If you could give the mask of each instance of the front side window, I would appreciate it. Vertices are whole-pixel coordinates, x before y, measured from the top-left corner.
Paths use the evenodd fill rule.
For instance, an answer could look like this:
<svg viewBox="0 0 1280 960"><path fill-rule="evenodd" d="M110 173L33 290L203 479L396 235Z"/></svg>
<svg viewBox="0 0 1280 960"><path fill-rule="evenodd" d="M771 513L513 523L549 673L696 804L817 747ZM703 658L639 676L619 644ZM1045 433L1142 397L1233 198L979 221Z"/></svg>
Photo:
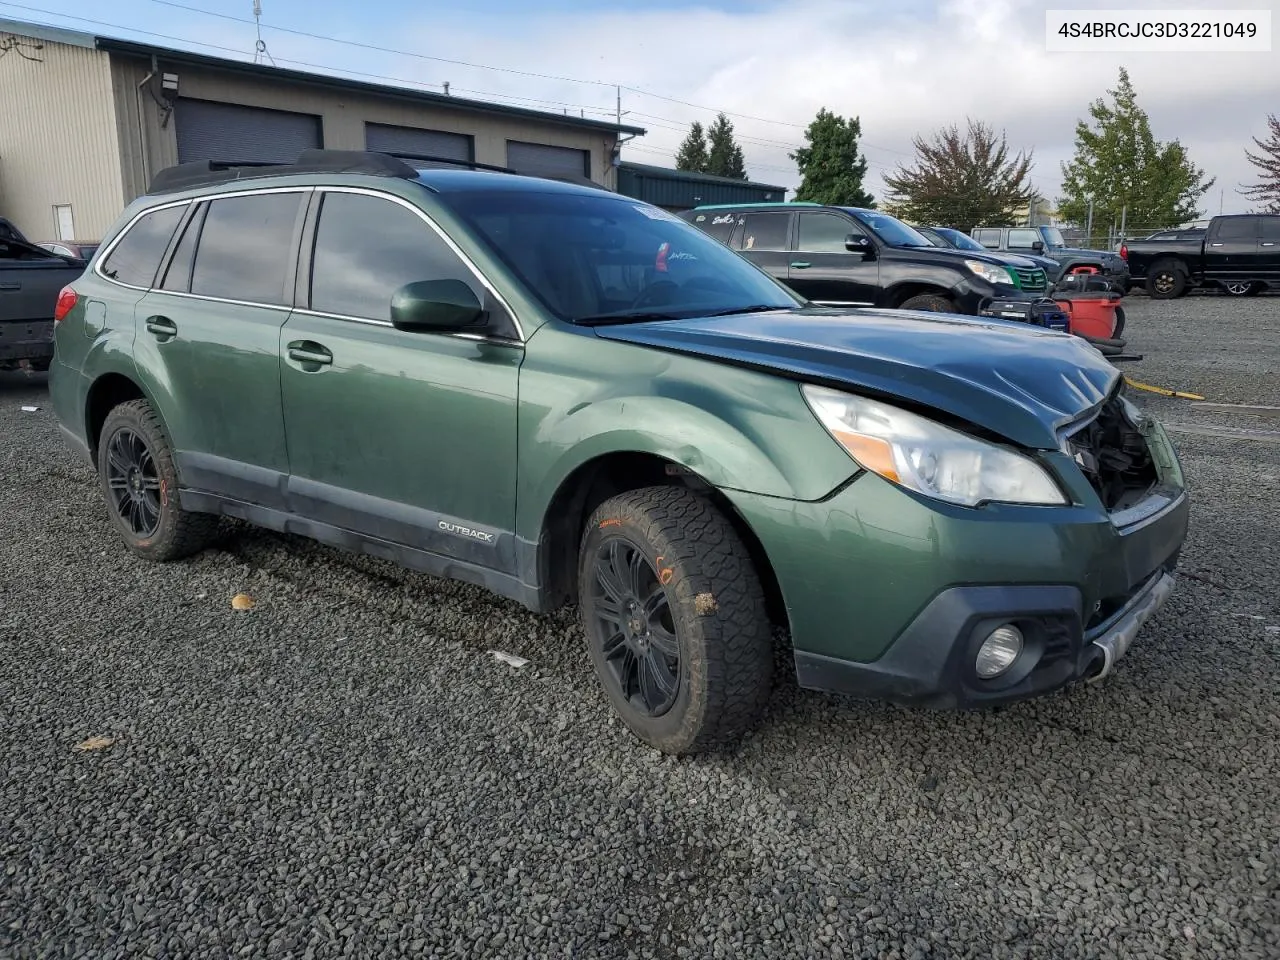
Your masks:
<svg viewBox="0 0 1280 960"><path fill-rule="evenodd" d="M895 247L929 247L934 245L929 240L913 228L893 216L876 211L860 210L853 215L884 242Z"/></svg>
<svg viewBox="0 0 1280 960"><path fill-rule="evenodd" d="M850 234L856 235L865 235L863 231L846 218L826 213L806 213L799 216L797 251L812 253L848 253L846 242Z"/></svg>
<svg viewBox="0 0 1280 960"><path fill-rule="evenodd" d="M356 318L391 321L391 301L397 289L409 283L443 279L458 279L468 284L483 305L486 294L466 265L417 214L396 202L382 198L343 192L326 192L321 207L312 258L310 309L318 312Z"/></svg>
<svg viewBox="0 0 1280 960"><path fill-rule="evenodd" d="M1276 216L1264 216L1259 218L1261 226L1261 240L1264 242L1275 242L1280 241L1280 215Z"/></svg>
<svg viewBox="0 0 1280 960"><path fill-rule="evenodd" d="M285 290L297 217L305 194L296 192L262 193L215 199L210 202L196 251L190 293L261 304L282 305L292 301L291 291Z"/></svg>
<svg viewBox="0 0 1280 960"><path fill-rule="evenodd" d="M158 267L172 236L186 209L184 204L167 207L144 214L131 226L102 263L100 270L105 277L136 287L151 288Z"/></svg>
<svg viewBox="0 0 1280 960"><path fill-rule="evenodd" d="M504 189L439 194L439 202L446 204L554 316L569 322L621 322L734 313L752 309L785 309L797 307L801 300L754 265L688 222L651 206L602 192L567 193ZM785 239L787 214L769 214L783 224L773 235Z"/></svg>

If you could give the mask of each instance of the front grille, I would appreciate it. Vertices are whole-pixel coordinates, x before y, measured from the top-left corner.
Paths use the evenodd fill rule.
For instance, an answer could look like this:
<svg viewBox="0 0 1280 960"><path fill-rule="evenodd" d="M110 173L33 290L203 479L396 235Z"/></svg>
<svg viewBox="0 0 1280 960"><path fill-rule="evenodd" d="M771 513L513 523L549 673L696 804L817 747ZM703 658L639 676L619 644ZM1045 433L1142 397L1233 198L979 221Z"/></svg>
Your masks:
<svg viewBox="0 0 1280 960"><path fill-rule="evenodd" d="M1045 271L1039 268L1014 268L1017 285L1023 290L1029 292L1041 292L1047 288L1047 277Z"/></svg>
<svg viewBox="0 0 1280 960"><path fill-rule="evenodd" d="M1147 497L1158 483L1159 477L1145 437L1126 415L1123 402L1117 395L1107 402L1092 421L1070 434L1064 443L1064 449L1076 462L1108 511L1114 513L1132 506Z"/></svg>

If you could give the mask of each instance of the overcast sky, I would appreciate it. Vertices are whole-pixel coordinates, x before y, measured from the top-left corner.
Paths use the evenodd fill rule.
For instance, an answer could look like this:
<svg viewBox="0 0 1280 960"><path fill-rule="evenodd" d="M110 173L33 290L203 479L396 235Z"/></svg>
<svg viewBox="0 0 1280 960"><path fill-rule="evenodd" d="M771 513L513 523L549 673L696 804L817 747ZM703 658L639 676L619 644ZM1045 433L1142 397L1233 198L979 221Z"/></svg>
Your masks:
<svg viewBox="0 0 1280 960"><path fill-rule="evenodd" d="M710 121L717 109L731 113L752 179L794 188L799 179L787 153L802 142L803 128L820 107L861 118L872 193L882 195L881 174L910 159L912 137L971 116L1007 131L1011 147L1035 151L1034 182L1052 200L1058 197L1061 162L1071 156L1075 123L1115 81L1119 65L1126 65L1158 139L1180 139L1217 184L1205 200L1206 213L1240 212L1249 206L1236 189L1254 175L1243 154L1253 135L1264 135L1267 111L1280 112L1280 52L1245 54L1062 54L1045 52L1045 9L1231 7L1269 9L1280 24L1280 0L1078 2L1029 0L651 0L634 4L587 0L262 0L263 38L278 65L406 82L437 90L448 80L454 94L606 118L615 110L614 84L622 84L623 121L647 128L648 134L623 149L626 159L667 166L690 121ZM72 0L0 1L0 15L227 56L253 56L252 0L115 0L111 5ZM275 28L289 28L343 41L301 36ZM352 43L417 53L409 57Z"/></svg>

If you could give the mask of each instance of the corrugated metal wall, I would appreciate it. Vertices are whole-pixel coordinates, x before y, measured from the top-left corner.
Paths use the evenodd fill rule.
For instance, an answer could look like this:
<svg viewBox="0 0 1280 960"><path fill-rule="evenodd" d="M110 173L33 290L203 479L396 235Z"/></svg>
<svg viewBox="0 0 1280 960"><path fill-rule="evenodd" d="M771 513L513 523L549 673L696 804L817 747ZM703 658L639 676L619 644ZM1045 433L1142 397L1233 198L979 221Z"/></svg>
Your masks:
<svg viewBox="0 0 1280 960"><path fill-rule="evenodd" d="M8 40L12 47L0 60L0 215L11 219L32 240L52 239L56 234L54 205L71 204L77 241L98 240L118 217L124 203L119 145L109 55L89 48L0 33L0 41Z"/></svg>
<svg viewBox="0 0 1280 960"><path fill-rule="evenodd" d="M674 211L690 209L699 205L767 202L783 200L783 194L777 189L749 182L732 183L716 178L693 181L684 172L670 171L675 176L666 176L651 169L637 169L623 164L618 171L618 193Z"/></svg>

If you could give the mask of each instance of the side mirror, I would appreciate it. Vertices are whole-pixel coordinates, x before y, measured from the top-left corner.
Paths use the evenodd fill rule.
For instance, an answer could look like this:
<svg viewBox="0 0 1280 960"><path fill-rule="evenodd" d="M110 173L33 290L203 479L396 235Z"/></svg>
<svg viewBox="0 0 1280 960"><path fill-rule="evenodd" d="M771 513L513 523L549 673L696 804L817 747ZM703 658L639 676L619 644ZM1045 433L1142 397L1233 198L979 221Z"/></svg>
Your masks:
<svg viewBox="0 0 1280 960"><path fill-rule="evenodd" d="M845 246L847 251L868 254L871 250L870 239L864 235L850 234L845 237Z"/></svg>
<svg viewBox="0 0 1280 960"><path fill-rule="evenodd" d="M454 331L481 325L485 316L482 305L470 287L458 278L415 282L404 285L394 293L391 303L391 323L397 329L408 331L435 332Z"/></svg>
<svg viewBox="0 0 1280 960"><path fill-rule="evenodd" d="M1045 244L1041 240L1036 240L1031 244L1031 248L1033 252L1037 253L1041 253L1045 248Z"/></svg>

